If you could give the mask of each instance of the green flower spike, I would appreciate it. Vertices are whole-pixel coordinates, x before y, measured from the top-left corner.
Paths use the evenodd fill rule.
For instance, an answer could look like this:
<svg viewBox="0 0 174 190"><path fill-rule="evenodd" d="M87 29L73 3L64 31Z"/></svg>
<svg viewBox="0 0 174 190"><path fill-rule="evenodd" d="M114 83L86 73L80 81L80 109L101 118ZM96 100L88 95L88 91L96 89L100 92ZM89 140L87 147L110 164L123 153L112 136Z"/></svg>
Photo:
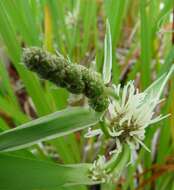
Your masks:
<svg viewBox="0 0 174 190"><path fill-rule="evenodd" d="M101 78L100 74L90 69L85 68L82 70L83 80L85 84L85 92L84 90L85 95L89 98L96 98L104 93L105 90L105 86Z"/></svg>
<svg viewBox="0 0 174 190"><path fill-rule="evenodd" d="M25 48L23 54L23 60L22 60L28 68L28 69L37 73L41 78L52 81L53 82L57 85L63 87L65 87L65 81L64 83L65 73L65 69L67 65L67 62L62 57L58 57L55 55L53 55L41 49L36 47L31 47L33 48Z"/></svg>
<svg viewBox="0 0 174 190"><path fill-rule="evenodd" d="M70 64L69 61L59 54L58 55L54 55L40 48L36 47L30 48L25 48L23 54L23 61L27 68L35 72L42 78L50 81L60 87L65 88L70 92L76 94L83 94L89 98L89 102L92 108L97 111L100 112L104 111L108 106L109 102L108 98L105 94L105 90L106 88L101 78L100 74L89 69L81 65L74 64Z"/></svg>
<svg viewBox="0 0 174 190"><path fill-rule="evenodd" d="M109 100L107 96L103 95L100 96L96 98L89 99L89 104L92 108L98 112L101 112L107 108L109 104Z"/></svg>

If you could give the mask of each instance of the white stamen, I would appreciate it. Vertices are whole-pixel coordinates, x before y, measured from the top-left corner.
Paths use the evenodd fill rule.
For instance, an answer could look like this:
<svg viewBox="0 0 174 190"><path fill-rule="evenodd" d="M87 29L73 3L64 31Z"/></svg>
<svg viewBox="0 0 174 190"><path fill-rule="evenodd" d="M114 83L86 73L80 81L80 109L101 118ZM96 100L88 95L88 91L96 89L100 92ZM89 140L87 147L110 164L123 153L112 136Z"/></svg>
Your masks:
<svg viewBox="0 0 174 190"><path fill-rule="evenodd" d="M84 136L86 138L92 137L100 135L104 134L103 133L101 129L91 130L91 128L89 128L88 131Z"/></svg>

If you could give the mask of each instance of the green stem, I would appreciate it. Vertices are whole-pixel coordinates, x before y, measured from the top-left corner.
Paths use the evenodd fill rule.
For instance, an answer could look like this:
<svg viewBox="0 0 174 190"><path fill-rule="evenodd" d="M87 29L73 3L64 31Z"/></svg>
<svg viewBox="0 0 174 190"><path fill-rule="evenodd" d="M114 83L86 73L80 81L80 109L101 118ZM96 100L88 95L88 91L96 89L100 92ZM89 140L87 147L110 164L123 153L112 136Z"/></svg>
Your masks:
<svg viewBox="0 0 174 190"><path fill-rule="evenodd" d="M118 96L117 95L111 87L106 87L105 89L105 93L110 96L116 99L117 100L118 100Z"/></svg>
<svg viewBox="0 0 174 190"><path fill-rule="evenodd" d="M127 165L129 161L130 157L130 150L128 146L128 145L125 144L124 147L123 153L120 160L119 161L119 162L116 167L115 167L113 171L115 177L116 176L118 175L116 174L120 174L124 169Z"/></svg>
<svg viewBox="0 0 174 190"><path fill-rule="evenodd" d="M119 172L117 171L121 172L126 165L128 161L130 152L129 147L125 144L123 147L122 153L119 155L114 154L110 160L105 164L105 169L110 172Z"/></svg>
<svg viewBox="0 0 174 190"><path fill-rule="evenodd" d="M107 125L104 118L102 119L104 120L100 121L100 127L106 138L109 138L110 136L107 129L108 126Z"/></svg>

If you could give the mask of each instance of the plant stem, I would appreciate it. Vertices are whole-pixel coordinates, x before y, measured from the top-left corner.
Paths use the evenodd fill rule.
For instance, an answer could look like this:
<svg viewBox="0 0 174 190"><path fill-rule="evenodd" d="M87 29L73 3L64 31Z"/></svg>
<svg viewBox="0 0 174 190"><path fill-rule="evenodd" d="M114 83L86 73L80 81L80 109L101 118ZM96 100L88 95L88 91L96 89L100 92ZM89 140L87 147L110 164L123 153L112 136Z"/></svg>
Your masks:
<svg viewBox="0 0 174 190"><path fill-rule="evenodd" d="M110 136L107 129L108 126L107 125L104 118L102 119L104 120L100 121L100 127L106 138L109 138Z"/></svg>
<svg viewBox="0 0 174 190"><path fill-rule="evenodd" d="M113 98L118 100L118 96L117 95L111 87L106 87L105 89L105 93L110 96L113 97Z"/></svg>
<svg viewBox="0 0 174 190"><path fill-rule="evenodd" d="M114 154L110 160L105 164L105 169L109 171L110 172L114 171L115 172L119 170L120 173L124 167L124 165L125 167L127 163L129 158L130 151L127 145L124 145L122 151L122 153L120 155Z"/></svg>

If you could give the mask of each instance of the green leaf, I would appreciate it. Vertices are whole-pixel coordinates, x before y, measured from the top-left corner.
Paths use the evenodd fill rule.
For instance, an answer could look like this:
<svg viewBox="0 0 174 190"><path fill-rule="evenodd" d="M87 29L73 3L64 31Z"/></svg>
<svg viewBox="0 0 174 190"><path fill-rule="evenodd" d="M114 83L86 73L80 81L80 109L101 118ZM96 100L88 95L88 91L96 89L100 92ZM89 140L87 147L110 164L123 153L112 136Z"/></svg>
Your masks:
<svg viewBox="0 0 174 190"><path fill-rule="evenodd" d="M148 100L150 98L154 98L154 96L157 100L159 99L166 84L169 79L174 71L174 65L172 66L171 67L168 73L167 72L165 73L158 79L149 86L145 91L146 94L147 92L146 100Z"/></svg>
<svg viewBox="0 0 174 190"><path fill-rule="evenodd" d="M14 129L10 130L0 133L0 151L10 151L19 149L24 148L39 142L39 141L44 140L49 140L58 137L66 135L78 130L83 129L96 124L99 121L101 114L95 112L89 109L76 107L77 108L70 108L47 115L33 121L24 124Z"/></svg>
<svg viewBox="0 0 174 190"><path fill-rule="evenodd" d="M64 165L61 165L48 162L31 159L15 156L3 154L0 154L0 166L1 170L0 175L0 189L5 190L49 190L58 189L58 187L63 186L69 186L81 184L93 184L94 182L88 178L88 171L91 164Z"/></svg>
<svg viewBox="0 0 174 190"><path fill-rule="evenodd" d="M10 82L10 78L7 71L5 64L5 63L0 60L0 75L2 79L2 84L3 84L5 89L8 93L12 102L13 102L15 107L17 108L15 109L19 109L19 106L18 101L15 95L14 91Z"/></svg>
<svg viewBox="0 0 174 190"><path fill-rule="evenodd" d="M107 19L106 24L106 33L105 37L104 50L104 58L103 73L103 80L105 84L109 83L111 78L112 62L112 45L111 34L109 21Z"/></svg>
<svg viewBox="0 0 174 190"><path fill-rule="evenodd" d="M164 64L162 64L161 68L160 68L158 76L160 76L164 73L170 68L173 63L174 57L174 47L173 45L167 54L166 58L165 59Z"/></svg>
<svg viewBox="0 0 174 190"><path fill-rule="evenodd" d="M7 123L1 118L0 119L0 132L2 129L2 131L10 129L9 128L9 127Z"/></svg>
<svg viewBox="0 0 174 190"><path fill-rule="evenodd" d="M148 13L146 8L147 0L141 0L140 3L140 7L141 31L141 67L141 83L144 89L146 87L150 84L150 69L152 53L152 46L153 48L151 41L151 24L150 20L149 13Z"/></svg>

